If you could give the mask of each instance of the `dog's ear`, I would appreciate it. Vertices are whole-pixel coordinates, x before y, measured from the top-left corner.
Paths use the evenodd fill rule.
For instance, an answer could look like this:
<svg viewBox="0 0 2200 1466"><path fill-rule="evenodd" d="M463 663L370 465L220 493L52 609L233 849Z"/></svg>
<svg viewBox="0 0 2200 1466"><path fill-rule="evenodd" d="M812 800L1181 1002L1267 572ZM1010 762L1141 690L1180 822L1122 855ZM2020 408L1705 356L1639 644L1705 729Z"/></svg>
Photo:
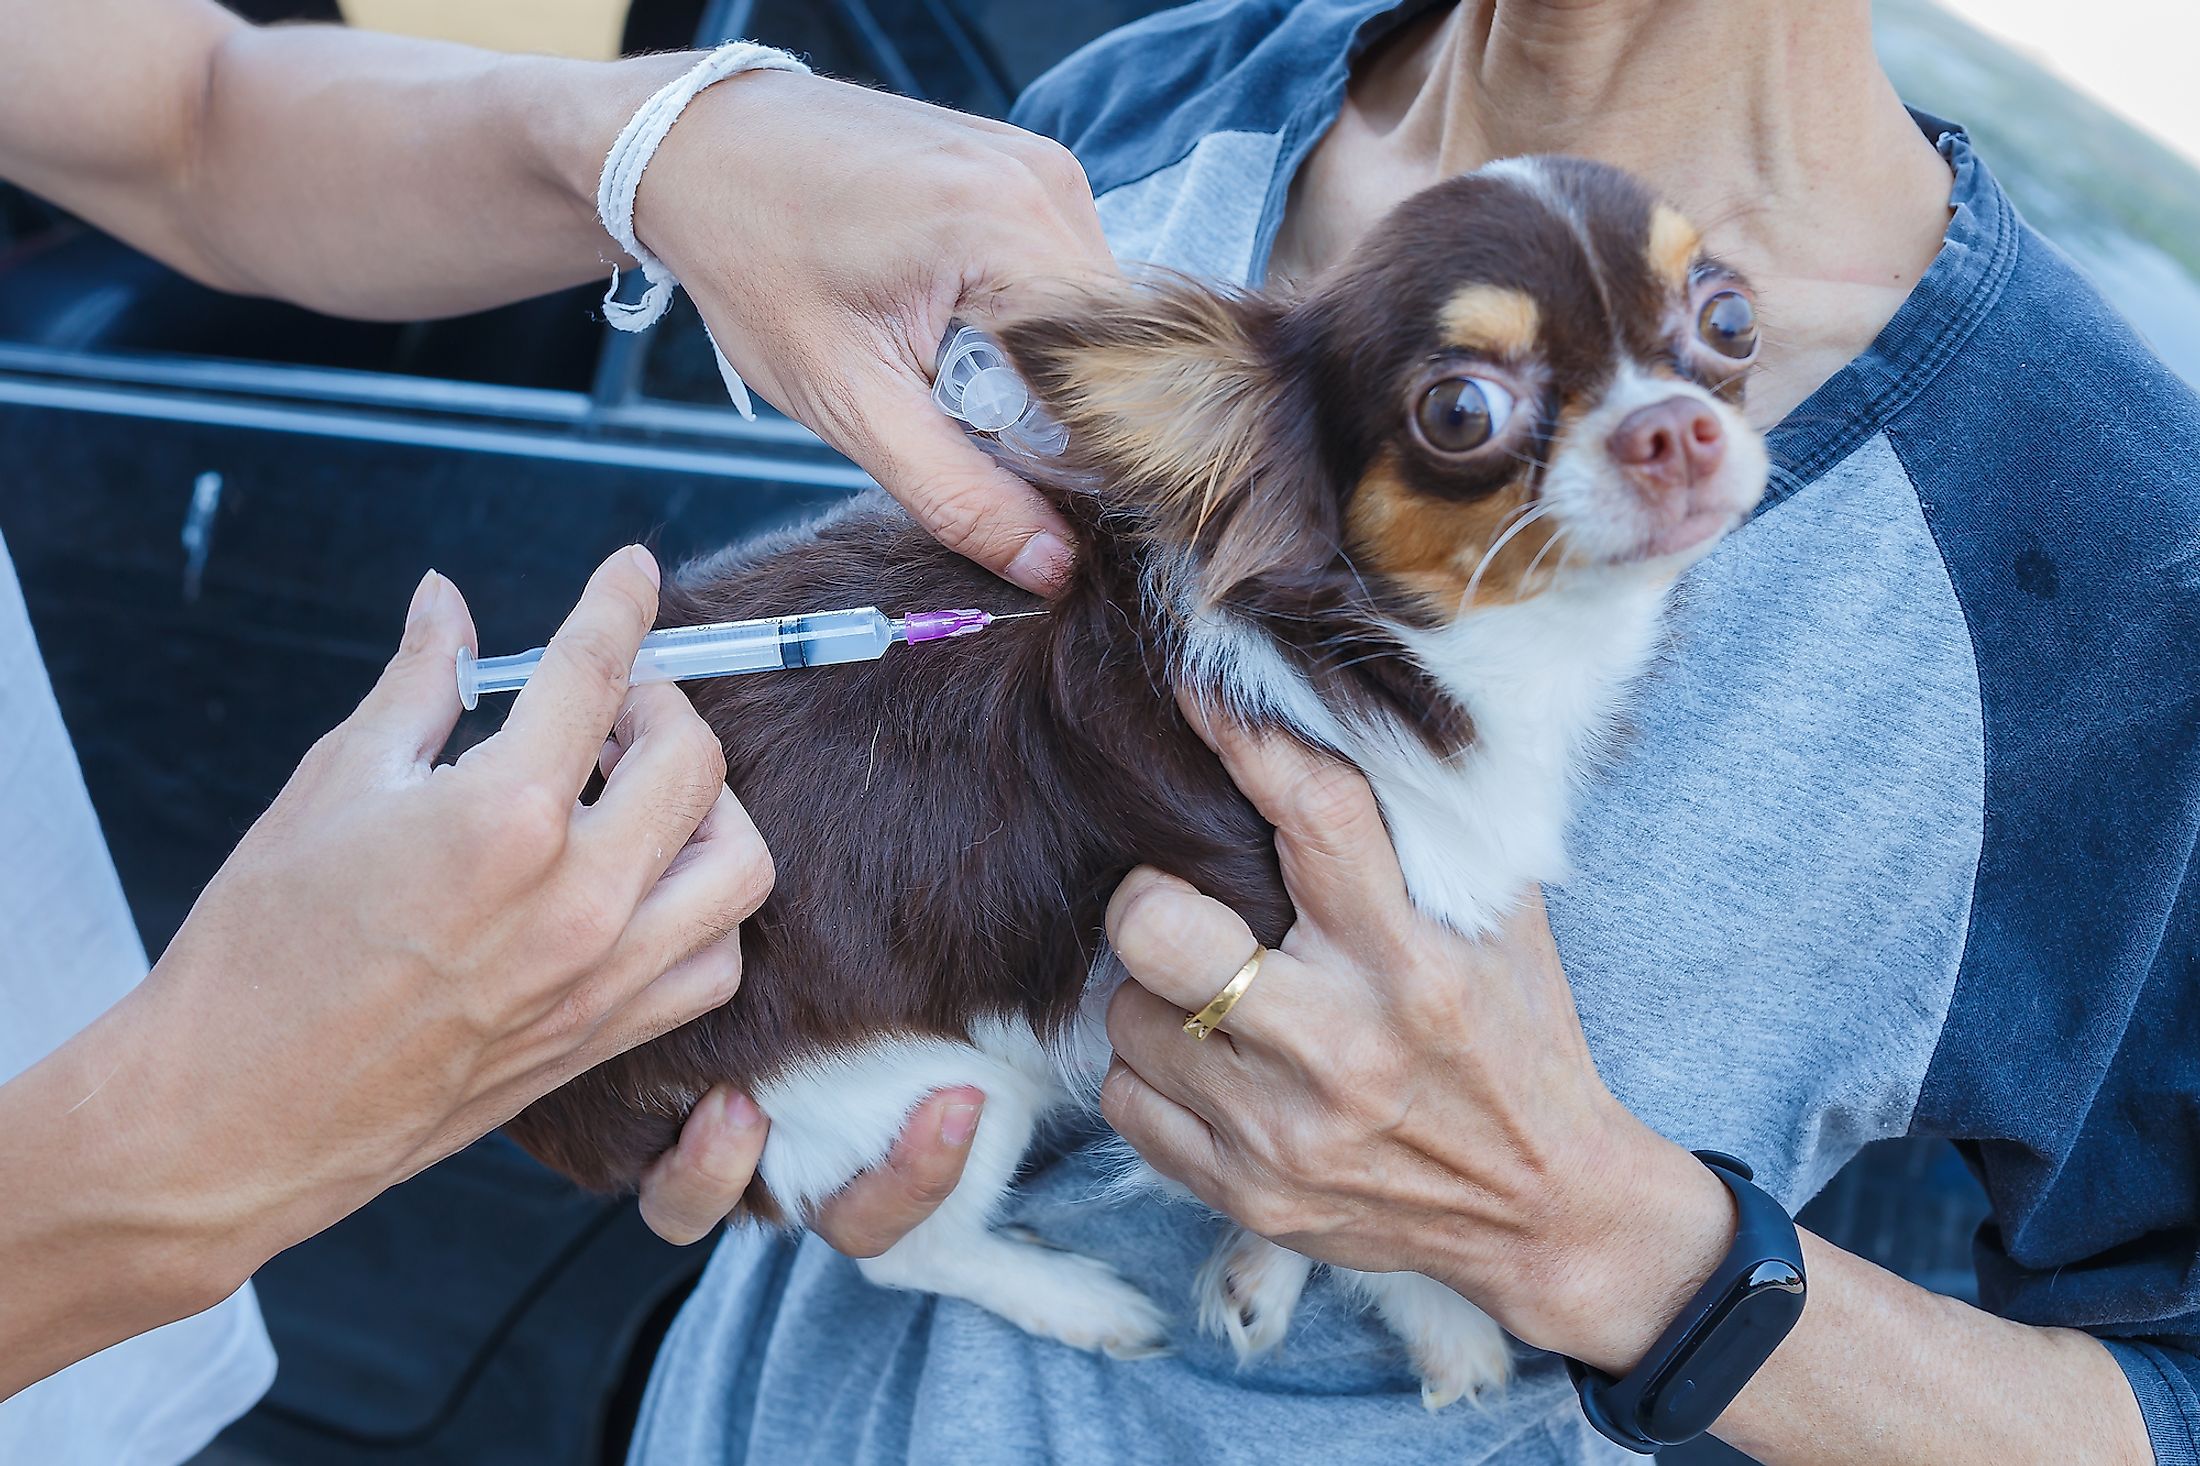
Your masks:
<svg viewBox="0 0 2200 1466"><path fill-rule="evenodd" d="M1181 278L1164 277L1078 289L993 326L995 335L1039 400L1068 429L1070 464L1113 511L1131 511L1159 538L1199 551L1205 598L1213 604L1247 581L1311 571L1335 555L1337 505L1323 492L1309 439L1310 411L1298 400L1305 387L1282 359L1282 305L1262 297L1221 293Z"/></svg>

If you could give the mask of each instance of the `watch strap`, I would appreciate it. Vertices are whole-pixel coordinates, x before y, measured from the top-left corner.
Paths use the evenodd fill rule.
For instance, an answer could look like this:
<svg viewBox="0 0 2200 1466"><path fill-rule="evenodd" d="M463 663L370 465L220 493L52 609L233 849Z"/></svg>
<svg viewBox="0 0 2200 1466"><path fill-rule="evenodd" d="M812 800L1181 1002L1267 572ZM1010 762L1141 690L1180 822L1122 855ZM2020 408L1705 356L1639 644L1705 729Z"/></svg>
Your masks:
<svg viewBox="0 0 2200 1466"><path fill-rule="evenodd" d="M1737 1232L1725 1258L1632 1370L1617 1379L1572 1360L1567 1361L1586 1418L1602 1435L1626 1448L1645 1455L1703 1434L1749 1381L1793 1325L1802 1307L1804 1276L1799 1234L1785 1208L1753 1183L1751 1168L1736 1158L1714 1151L1697 1151L1696 1156L1726 1185L1736 1204Z"/></svg>

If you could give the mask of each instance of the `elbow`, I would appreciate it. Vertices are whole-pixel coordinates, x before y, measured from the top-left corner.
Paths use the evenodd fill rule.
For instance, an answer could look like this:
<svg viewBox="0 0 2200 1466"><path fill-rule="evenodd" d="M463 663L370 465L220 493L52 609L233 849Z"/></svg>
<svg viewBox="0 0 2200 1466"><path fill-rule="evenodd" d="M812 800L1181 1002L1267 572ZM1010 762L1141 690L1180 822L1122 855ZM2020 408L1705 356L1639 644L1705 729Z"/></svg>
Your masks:
<svg viewBox="0 0 2200 1466"><path fill-rule="evenodd" d="M206 47L196 77L178 89L172 135L175 140L160 187L168 203L170 247L160 252L164 262L198 284L233 294L267 296L280 294L247 267L237 233L248 225L234 206L234 191L226 186L225 174L238 165L226 140L225 113L234 109L233 98L252 65L251 54L260 38L258 27L233 18Z"/></svg>

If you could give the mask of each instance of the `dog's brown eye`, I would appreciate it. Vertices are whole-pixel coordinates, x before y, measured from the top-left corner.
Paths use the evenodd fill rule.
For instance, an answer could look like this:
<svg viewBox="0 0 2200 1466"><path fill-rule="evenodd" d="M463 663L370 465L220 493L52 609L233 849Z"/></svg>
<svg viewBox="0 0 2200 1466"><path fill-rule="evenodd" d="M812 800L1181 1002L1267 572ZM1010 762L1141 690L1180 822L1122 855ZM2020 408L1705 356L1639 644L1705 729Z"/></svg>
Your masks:
<svg viewBox="0 0 2200 1466"><path fill-rule="evenodd" d="M1738 360L1749 358L1757 350L1758 332L1754 309L1748 298L1738 291L1725 290L1711 296L1700 309L1697 325L1701 339L1722 355Z"/></svg>
<svg viewBox="0 0 2200 1466"><path fill-rule="evenodd" d="M1416 408L1415 423L1420 435L1430 448L1445 454L1466 453L1487 443L1502 429L1512 410L1513 398L1505 388L1484 379L1462 376L1439 380L1425 391Z"/></svg>

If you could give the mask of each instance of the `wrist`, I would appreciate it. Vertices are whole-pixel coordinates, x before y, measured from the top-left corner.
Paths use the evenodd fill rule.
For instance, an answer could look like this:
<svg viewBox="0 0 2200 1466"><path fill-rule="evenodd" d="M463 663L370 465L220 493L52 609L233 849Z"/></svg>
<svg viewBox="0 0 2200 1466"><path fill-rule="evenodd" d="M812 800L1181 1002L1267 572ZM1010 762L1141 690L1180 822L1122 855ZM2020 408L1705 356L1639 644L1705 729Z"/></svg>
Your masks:
<svg viewBox="0 0 2200 1466"><path fill-rule="evenodd" d="M529 60L523 74L510 77L515 106L523 118L533 173L557 193L604 264L629 262L598 221L597 190L608 153L626 125L655 92L696 64L699 52L672 52L609 62Z"/></svg>
<svg viewBox="0 0 2200 1466"><path fill-rule="evenodd" d="M695 94L672 124L640 177L634 197L634 236L692 290L744 247L728 239L729 212L711 203L723 194L737 194L743 205L731 215L771 219L776 230L794 227L802 215L803 201L786 196L790 181L806 199L814 194L816 179L801 166L812 155L806 144L832 113L820 89L848 86L807 73L761 67L728 75ZM700 58L690 54L672 76L678 77ZM590 178L590 208L595 209L596 178ZM834 157L835 166L846 167L846 157ZM622 117L614 127L614 136L629 118Z"/></svg>
<svg viewBox="0 0 2200 1466"><path fill-rule="evenodd" d="M544 62L540 65L559 68L559 76L530 75L516 80L518 104L526 115L535 170L579 217L605 263L632 263L602 226L598 214L598 190L608 156L623 130L654 94L695 67L705 53L686 51L632 58L612 63ZM732 127L708 153L709 188L734 186L733 172L742 157L754 157L768 149L748 146L735 153L722 145L724 136L753 140L758 122L775 114L799 115L801 102L788 94L817 80L804 73L760 69L727 76L696 95L672 126L642 182L635 204L634 232L642 244L681 274L684 243L677 230L682 210L654 208L667 192L651 185L665 173L679 171L677 140L696 131L695 114L705 113L725 119Z"/></svg>
<svg viewBox="0 0 2200 1466"><path fill-rule="evenodd" d="M1717 1268L1733 1245L1737 1221L1731 1192L1696 1156L1622 1115L1612 1146L1598 1163L1580 1168L1584 1186L1593 1189L1569 1207L1547 1263L1537 1271L1545 1281L1522 1338L1616 1377L1631 1371Z"/></svg>

